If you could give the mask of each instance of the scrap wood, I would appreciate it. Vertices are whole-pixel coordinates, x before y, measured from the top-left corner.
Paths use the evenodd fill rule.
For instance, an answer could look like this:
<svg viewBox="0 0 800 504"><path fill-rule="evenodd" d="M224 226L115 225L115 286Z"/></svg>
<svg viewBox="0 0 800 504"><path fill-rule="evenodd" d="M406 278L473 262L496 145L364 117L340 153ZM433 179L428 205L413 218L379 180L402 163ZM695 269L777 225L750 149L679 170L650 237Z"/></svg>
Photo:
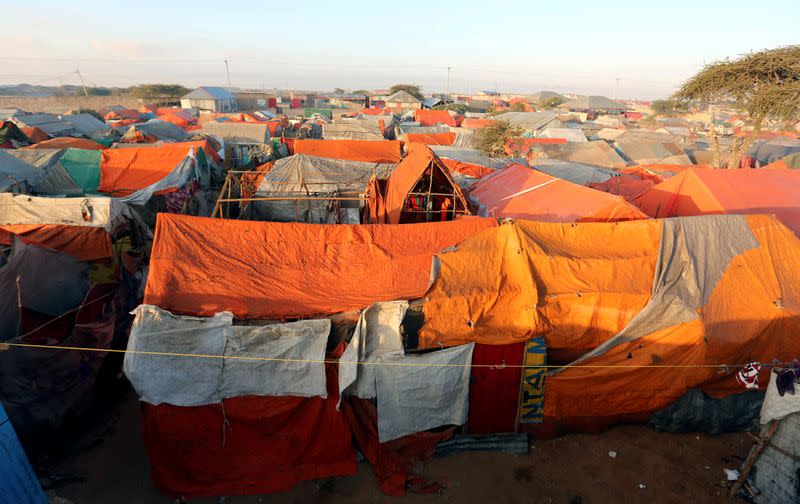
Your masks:
<svg viewBox="0 0 800 504"><path fill-rule="evenodd" d="M766 448L770 440L776 432L780 424L780 420L773 420L770 424L765 434L761 437L759 439L757 446L749 454L743 466L739 477L732 487L729 493L729 497L731 498L735 497L739 490L741 488L755 463L760 455Z"/></svg>

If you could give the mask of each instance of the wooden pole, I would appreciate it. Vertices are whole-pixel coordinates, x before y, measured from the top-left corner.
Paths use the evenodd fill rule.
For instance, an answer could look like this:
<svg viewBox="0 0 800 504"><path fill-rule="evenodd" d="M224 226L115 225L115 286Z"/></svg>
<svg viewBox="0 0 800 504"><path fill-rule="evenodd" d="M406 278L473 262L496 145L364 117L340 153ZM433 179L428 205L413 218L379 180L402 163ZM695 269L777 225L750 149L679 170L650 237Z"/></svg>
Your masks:
<svg viewBox="0 0 800 504"><path fill-rule="evenodd" d="M729 493L729 498L734 498L744 483L752 468L760 455L768 445L770 440L776 432L780 424L781 420L773 420L770 424L764 436L760 437L759 441L754 450L751 451L741 470L739 478L732 487Z"/></svg>

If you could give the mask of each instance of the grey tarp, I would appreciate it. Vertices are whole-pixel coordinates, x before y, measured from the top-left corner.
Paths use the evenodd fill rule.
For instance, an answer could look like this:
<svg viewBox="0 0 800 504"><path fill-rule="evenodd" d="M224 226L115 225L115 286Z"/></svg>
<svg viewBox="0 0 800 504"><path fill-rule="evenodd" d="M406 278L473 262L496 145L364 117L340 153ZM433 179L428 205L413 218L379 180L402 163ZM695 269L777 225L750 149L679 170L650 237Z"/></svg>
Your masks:
<svg viewBox="0 0 800 504"><path fill-rule="evenodd" d="M764 396L762 392L755 390L750 390L720 398L712 398L699 389L695 388L688 391L676 401L665 408L654 413L651 417L648 425L660 431L671 432L706 432L713 435L729 432L741 432L753 430L758 427L758 418Z"/></svg>
<svg viewBox="0 0 800 504"><path fill-rule="evenodd" d="M204 124L203 128L196 133L205 134L221 138L225 143L246 145L259 144L267 144L270 140L270 132L268 124L244 123L218 122L212 121Z"/></svg>
<svg viewBox="0 0 800 504"><path fill-rule="evenodd" d="M464 345L419 355L393 356L382 357L377 360L376 380L379 441L383 443L411 434L446 425L463 425L467 420L470 377L474 342Z"/></svg>
<svg viewBox="0 0 800 504"><path fill-rule="evenodd" d="M8 152L23 161L42 170L45 174L43 179L31 189L36 193L50 195L79 195L83 194L83 189L78 185L75 182L61 163L60 160L66 149L34 149L30 150L25 149L21 150L12 150Z"/></svg>
<svg viewBox="0 0 800 504"><path fill-rule="evenodd" d="M217 403L226 398L250 395L275 396L287 395L309 397L327 395L324 364L325 351L330 328L330 319L306 320L284 324L257 326L232 326L233 316L230 312L217 313L214 317L190 317L178 316L154 306L142 305L136 309L124 363L124 371L142 400L152 404L166 403L178 406L195 406ZM140 354L136 352L161 352L165 353L222 356L213 358Z"/></svg>
<svg viewBox="0 0 800 504"><path fill-rule="evenodd" d="M10 257L5 265L0 268L0 288L5 293L0 304L0 340L5 341L17 336L20 319L20 311L18 299L25 308L51 316L57 316L80 305L88 292L90 286L88 278L89 266L66 254L24 243L15 238Z"/></svg>
<svg viewBox="0 0 800 504"><path fill-rule="evenodd" d="M106 137L111 130L105 123L89 113L79 113L77 114L68 114L60 116L60 118L70 124L76 131L85 136L94 139L98 139Z"/></svg>
<svg viewBox="0 0 800 504"><path fill-rule="evenodd" d="M347 392L359 397L372 399L376 397L376 374L374 365L357 365L358 362L374 362L380 357L405 355L400 327L408 307L408 301L376 302L362 312L349 345L340 359L339 371L340 397L347 388L353 385Z"/></svg>
<svg viewBox="0 0 800 504"><path fill-rule="evenodd" d="M429 148L439 157L487 167L497 170L517 163L527 165L527 161L523 158L491 158L478 149L452 146L436 146L434 145Z"/></svg>
<svg viewBox="0 0 800 504"><path fill-rule="evenodd" d="M121 141L134 141L137 131L142 135L146 137L153 137L159 141L176 142L181 142L190 138L190 135L180 127L172 123L157 119L152 119L146 122L131 125L127 132L122 136Z"/></svg>
<svg viewBox="0 0 800 504"><path fill-rule="evenodd" d="M517 126L522 128L534 136L548 128L560 128L564 127L563 123L557 113L544 111L542 112L504 112L495 116L494 119L501 121L508 121L512 126Z"/></svg>
<svg viewBox="0 0 800 504"><path fill-rule="evenodd" d="M748 155L758 161L762 166L779 160L794 153L800 152L800 140L785 138L777 138L766 141L757 142L748 150Z"/></svg>
<svg viewBox="0 0 800 504"><path fill-rule="evenodd" d="M744 216L738 215L708 215L710 216L664 219L659 252L650 299L647 304L630 322L623 330L580 358L576 362L602 355L612 348L625 342L633 341L666 327L698 319L697 309L704 306L719 280L725 272L731 260L738 255L759 245Z"/></svg>
<svg viewBox="0 0 800 504"><path fill-rule="evenodd" d="M631 163L636 165L665 163L666 158L670 160L670 164L692 164L688 156L676 143L666 142L619 140L615 142L615 147L622 157Z"/></svg>
<svg viewBox="0 0 800 504"><path fill-rule="evenodd" d="M533 164L533 169L578 185L582 185L586 186L592 183L597 183L602 182L619 175L613 170L594 166L555 159L536 159Z"/></svg>
<svg viewBox="0 0 800 504"><path fill-rule="evenodd" d="M380 141L384 140L383 132L377 124L359 123L337 123L330 124L322 124L323 139L330 140L361 140Z"/></svg>
<svg viewBox="0 0 800 504"><path fill-rule="evenodd" d="M45 172L42 170L33 166L28 163L5 152L5 149L0 149L0 192L12 191L27 187L34 187L41 183L45 177Z"/></svg>
<svg viewBox="0 0 800 504"><path fill-rule="evenodd" d="M312 223L335 223L341 219L338 212L340 208L352 208L355 212L362 206L362 202L354 200L338 200L324 199L339 197L357 198L365 193L367 185L373 176L383 179L387 179L396 165L323 158L298 154L275 161L273 168L265 175L256 191L256 196L265 197L286 198L281 200L251 202L249 212L251 217L265 220L286 222L297 221Z"/></svg>
<svg viewBox="0 0 800 504"><path fill-rule="evenodd" d="M555 159L598 166L615 169L624 168L628 165L626 162L609 144L604 141L590 141L592 142L580 143L552 144L537 144L532 147L530 153L535 155L536 159Z"/></svg>

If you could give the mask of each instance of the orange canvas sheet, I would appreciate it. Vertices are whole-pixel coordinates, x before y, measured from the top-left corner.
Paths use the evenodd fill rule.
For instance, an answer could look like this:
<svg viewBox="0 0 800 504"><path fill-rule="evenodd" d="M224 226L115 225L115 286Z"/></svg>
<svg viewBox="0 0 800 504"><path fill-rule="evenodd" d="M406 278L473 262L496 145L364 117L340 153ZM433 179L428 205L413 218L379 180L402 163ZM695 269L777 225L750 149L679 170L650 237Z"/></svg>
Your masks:
<svg viewBox="0 0 800 504"><path fill-rule="evenodd" d="M52 139L46 140L24 148L27 149L58 149L73 148L85 150L104 150L104 146L92 140L69 137L58 137Z"/></svg>
<svg viewBox="0 0 800 504"><path fill-rule="evenodd" d="M415 121L420 123L421 126L433 126L439 124L443 124L447 126L456 127L456 123L454 118L448 111L444 110L416 109L414 115Z"/></svg>
<svg viewBox="0 0 800 504"><path fill-rule="evenodd" d="M440 270L422 306L426 322L420 333L420 347L428 348L457 345L472 341L485 344L510 344L543 333L547 341L549 364L569 363L623 330L650 301L665 221L647 220L621 223L556 224L518 221L485 231L461 243L455 251L437 254ZM545 416L562 422L582 418L614 418L620 415L647 415L672 403L691 388L701 388L715 398L743 391L733 376L738 366L751 361L789 361L800 353L800 341L795 337L800 329L800 283L800 241L773 216L755 215L743 217L754 243L732 254L730 262L720 265L720 279L709 286L708 298L697 310L697 318L674 318L672 324L647 332L629 342L624 341L599 356L582 361L583 365L623 367L571 367L546 379ZM711 252L693 257L675 254L662 259L688 276L696 270L702 283L704 262L716 255ZM684 366L679 369L652 366L654 364ZM698 366L731 365L727 369ZM770 371L764 367L763 384Z"/></svg>
<svg viewBox="0 0 800 504"><path fill-rule="evenodd" d="M176 125L182 128L192 125L197 123L197 119L190 114L182 111L169 111L171 112L160 113L158 116L159 119Z"/></svg>
<svg viewBox="0 0 800 504"><path fill-rule="evenodd" d="M490 119L470 118L464 118L460 126L464 128L473 129L479 129L490 125L495 121Z"/></svg>
<svg viewBox="0 0 800 504"><path fill-rule="evenodd" d="M144 302L178 313L198 315L210 315L228 309L238 317L277 319L311 317L364 308L374 302L422 297L427 289L433 254L483 230L497 225L492 219L466 218L451 222L404 225L321 225L212 219L162 213L158 215Z"/></svg>
<svg viewBox="0 0 800 504"><path fill-rule="evenodd" d="M56 224L7 224L0 227L0 244L11 245L15 234L26 243L31 243L65 253L84 261L96 261L108 259L113 257L111 238L104 228L98 227L62 225Z"/></svg>
<svg viewBox="0 0 800 504"><path fill-rule="evenodd" d="M655 186L636 200L636 204L646 213L654 218L716 214L775 214L779 220L796 233L800 234L800 172L793 170L765 170L743 169L719 170L699 168L691 168Z"/></svg>
<svg viewBox="0 0 800 504"><path fill-rule="evenodd" d="M549 222L608 222L643 219L648 217L640 210L620 197L575 184L517 164L509 167L473 184L470 189L470 197L485 207L488 216L503 218L528 219Z"/></svg>
<svg viewBox="0 0 800 504"><path fill-rule="evenodd" d="M100 164L101 176L98 191L118 197L127 196L139 190L149 186L163 179L185 159L193 146L193 142L183 143L165 144L155 147L150 147L119 149L107 149L103 151Z"/></svg>
<svg viewBox="0 0 800 504"><path fill-rule="evenodd" d="M443 132L439 133L408 133L406 136L408 143L421 143L427 145L436 145L451 146L455 140L456 136L456 133L450 132Z"/></svg>
<svg viewBox="0 0 800 504"><path fill-rule="evenodd" d="M37 143L45 141L51 138L44 131L37 127L23 127L19 129L33 142Z"/></svg>
<svg viewBox="0 0 800 504"><path fill-rule="evenodd" d="M360 114L365 115L388 115L387 111L385 109L373 108L363 108L360 110Z"/></svg>
<svg viewBox="0 0 800 504"><path fill-rule="evenodd" d="M441 158L442 161L451 173L455 172L474 178L479 179L489 175L496 171L492 168L480 165L469 163L447 158Z"/></svg>
<svg viewBox="0 0 800 504"><path fill-rule="evenodd" d="M398 163L401 158L401 141L395 141L331 140L295 139L293 143L294 153L327 158L376 163Z"/></svg>
<svg viewBox="0 0 800 504"><path fill-rule="evenodd" d="M612 177L603 182L595 182L588 184L588 187L603 192L623 197L628 202L633 203L635 199L641 196L657 183L652 180L638 177L634 175L624 174L616 177Z"/></svg>

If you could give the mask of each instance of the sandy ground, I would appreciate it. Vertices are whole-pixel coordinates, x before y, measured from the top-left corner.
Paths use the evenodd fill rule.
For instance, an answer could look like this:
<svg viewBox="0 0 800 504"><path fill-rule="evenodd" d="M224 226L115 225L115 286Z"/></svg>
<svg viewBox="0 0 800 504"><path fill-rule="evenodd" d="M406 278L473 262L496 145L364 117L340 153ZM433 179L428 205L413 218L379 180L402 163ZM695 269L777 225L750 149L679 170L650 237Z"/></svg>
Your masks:
<svg viewBox="0 0 800 504"><path fill-rule="evenodd" d="M288 493L267 496L229 497L227 503L343 503L348 502L385 503L403 500L422 503L466 502L510 502L587 504L600 503L700 503L727 502L723 467L736 468L751 445L743 433L713 436L702 434L666 434L641 426L622 426L600 435L575 434L547 441L534 441L529 455L512 455L496 453L464 453L445 458L434 459L424 464L422 475L447 483L447 489L440 495L409 495L403 499L388 497L379 492L370 465L361 462L356 476L304 482ZM133 391L127 391L117 410L94 436L93 445L58 463L49 464L51 473L82 478L80 482L65 483L54 490L56 494L77 504L112 503L166 503L171 502L153 487L148 476L149 469L140 431L138 406ZM216 503L218 499L199 499L196 503ZM615 459L608 457L610 449L619 453Z"/></svg>

